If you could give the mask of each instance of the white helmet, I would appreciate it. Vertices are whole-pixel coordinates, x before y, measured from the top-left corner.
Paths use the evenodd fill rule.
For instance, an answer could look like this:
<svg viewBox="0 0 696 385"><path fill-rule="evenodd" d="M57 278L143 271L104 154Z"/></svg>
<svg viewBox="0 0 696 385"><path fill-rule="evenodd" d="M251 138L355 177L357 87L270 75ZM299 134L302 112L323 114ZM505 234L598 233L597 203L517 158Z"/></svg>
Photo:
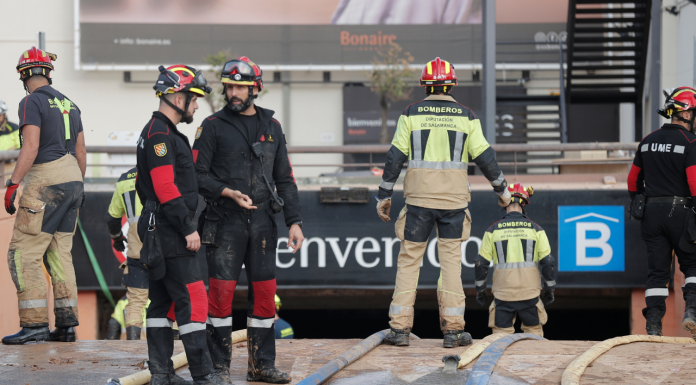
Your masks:
<svg viewBox="0 0 696 385"><path fill-rule="evenodd" d="M0 100L0 115L5 114L8 110L6 103L4 101Z"/></svg>

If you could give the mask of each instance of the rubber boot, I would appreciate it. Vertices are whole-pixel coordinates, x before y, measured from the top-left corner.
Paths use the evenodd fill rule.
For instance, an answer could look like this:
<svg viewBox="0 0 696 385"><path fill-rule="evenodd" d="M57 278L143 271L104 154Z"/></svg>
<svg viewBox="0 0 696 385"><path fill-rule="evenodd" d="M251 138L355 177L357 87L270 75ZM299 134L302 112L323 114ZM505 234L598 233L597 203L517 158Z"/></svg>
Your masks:
<svg viewBox="0 0 696 385"><path fill-rule="evenodd" d="M140 340L141 338L141 328L140 328L136 326L128 326L126 329L126 334L127 340Z"/></svg>
<svg viewBox="0 0 696 385"><path fill-rule="evenodd" d="M161 373L159 374L152 374L149 384L152 385L194 385L193 381L189 381L182 378L174 373Z"/></svg>
<svg viewBox="0 0 696 385"><path fill-rule="evenodd" d="M231 383L225 381L217 372L206 375L204 378L196 379L194 382L195 385L227 385Z"/></svg>
<svg viewBox="0 0 696 385"><path fill-rule="evenodd" d="M32 341L43 341L49 339L49 330L47 326L42 327L37 327L33 328L27 327L22 328L18 333L12 335L6 336L2 339L2 343L8 345L20 345Z"/></svg>
<svg viewBox="0 0 696 385"><path fill-rule="evenodd" d="M229 369L221 369L223 370L218 369L217 372L218 376L223 379L224 383L227 384L232 384L232 382Z"/></svg>
<svg viewBox="0 0 696 385"><path fill-rule="evenodd" d="M106 339L109 340L116 340L120 339L121 331L121 324L114 318L110 318L107 325Z"/></svg>
<svg viewBox="0 0 696 385"><path fill-rule="evenodd" d="M682 327L687 331L691 333L693 338L696 339L696 307L694 303L695 301L689 301L686 305L685 312L682 323Z"/></svg>
<svg viewBox="0 0 696 385"><path fill-rule="evenodd" d="M646 319L646 331L648 335L662 336L662 317L657 309L651 308L653 309L649 309L645 308L643 312L644 316Z"/></svg>
<svg viewBox="0 0 696 385"><path fill-rule="evenodd" d="M455 331L451 330L445 332L443 342L443 348L451 348L461 346L466 346L471 344L472 340L471 335L463 330Z"/></svg>
<svg viewBox="0 0 696 385"><path fill-rule="evenodd" d="M390 332L388 333L383 342L383 343L398 346L409 346L410 341L409 338L410 333L410 329L395 329L391 328Z"/></svg>
<svg viewBox="0 0 696 385"><path fill-rule="evenodd" d="M49 333L48 341L72 342L76 342L76 335L74 327L57 327Z"/></svg>
<svg viewBox="0 0 696 385"><path fill-rule="evenodd" d="M291 376L287 373L274 368L269 369L260 370L252 372L247 372L247 381L256 382L263 382L275 384L286 384L291 382L292 380Z"/></svg>

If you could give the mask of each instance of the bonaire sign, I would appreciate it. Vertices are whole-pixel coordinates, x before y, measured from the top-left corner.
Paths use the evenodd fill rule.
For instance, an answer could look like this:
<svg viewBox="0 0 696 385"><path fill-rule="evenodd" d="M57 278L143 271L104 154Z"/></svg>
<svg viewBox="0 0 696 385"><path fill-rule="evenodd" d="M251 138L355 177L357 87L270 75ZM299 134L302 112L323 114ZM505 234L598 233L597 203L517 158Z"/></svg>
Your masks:
<svg viewBox="0 0 696 385"><path fill-rule="evenodd" d="M625 271L625 265L624 206L558 206L559 262L559 271Z"/></svg>

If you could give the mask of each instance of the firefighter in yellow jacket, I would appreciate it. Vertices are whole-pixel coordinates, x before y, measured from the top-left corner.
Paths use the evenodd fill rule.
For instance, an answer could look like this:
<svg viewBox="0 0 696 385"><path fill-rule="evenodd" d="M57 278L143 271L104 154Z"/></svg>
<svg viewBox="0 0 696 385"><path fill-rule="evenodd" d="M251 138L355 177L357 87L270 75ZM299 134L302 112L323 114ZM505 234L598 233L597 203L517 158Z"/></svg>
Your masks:
<svg viewBox="0 0 696 385"><path fill-rule="evenodd" d="M554 291L556 283L554 279L554 260L545 231L525 215L524 209L533 193L532 187L525 188L519 182L509 187L513 202L506 208L507 212L501 220L495 223L485 232L475 265L477 300L480 305L484 306L487 299L486 285L489 266L492 261L494 269L492 291L495 299L490 307L489 327L496 333L511 334L515 332L514 323L517 315L521 319L523 332L530 333L543 337L543 326L548 319L543 305L550 305L554 300ZM545 283L542 298L540 298L541 282L539 267Z"/></svg>
<svg viewBox="0 0 696 385"><path fill-rule="evenodd" d="M412 325L420 265L433 227L437 224L438 238L438 249L442 273L442 284L437 288L440 313L440 327L444 334L443 347L465 346L471 343L470 335L464 332L464 315L465 299L461 279L461 245L470 235L471 219L467 205L471 199L467 173L469 158L473 159L499 195L500 205L506 206L510 199L505 179L496 161L495 153L484 138L480 123L470 109L456 102L449 92L457 83L453 66L437 57L424 67L419 84L426 89L427 99L408 106L400 117L385 167L377 198L377 213L384 222L389 221L393 187L406 161L408 166L404 183L406 206L399 215L396 224L396 233L401 242L394 295L389 311L391 332L384 341L399 346L407 346Z"/></svg>
<svg viewBox="0 0 696 385"><path fill-rule="evenodd" d="M148 286L149 278L147 269L140 261L140 253L142 246L137 230L137 225L142 209L142 205L135 190L136 168L132 169L122 174L118 181L107 213L105 218L113 244L114 249L121 252L125 251L125 243L128 242L127 259L121 266L124 271L122 281L122 285L127 288L127 295L128 301L125 307L125 327L127 340L140 340L140 336L143 325L143 309L148 301ZM127 237L122 232L121 219L125 215L129 225Z"/></svg>

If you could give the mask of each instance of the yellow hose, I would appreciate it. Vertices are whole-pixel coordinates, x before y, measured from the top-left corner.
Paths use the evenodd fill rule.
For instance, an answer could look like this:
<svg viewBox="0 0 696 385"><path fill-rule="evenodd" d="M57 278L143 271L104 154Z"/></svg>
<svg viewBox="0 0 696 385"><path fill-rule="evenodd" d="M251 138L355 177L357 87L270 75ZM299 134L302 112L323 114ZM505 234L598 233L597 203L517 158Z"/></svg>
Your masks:
<svg viewBox="0 0 696 385"><path fill-rule="evenodd" d="M146 384L150 381L151 375L149 369L144 370L139 372L119 379L118 385L142 385ZM186 355L183 352L172 357L173 365L175 370L188 364ZM248 340L247 339L247 329L232 332L232 343L234 344Z"/></svg>
<svg viewBox="0 0 696 385"><path fill-rule="evenodd" d="M693 338L683 337L665 337L645 335L630 335L609 339L596 344L572 361L563 373L561 383L563 385L579 385L581 377L587 366L600 356L615 346L636 342L676 343L683 344L691 344L696 343Z"/></svg>
<svg viewBox="0 0 696 385"><path fill-rule="evenodd" d="M459 356L461 357L457 369L464 367L475 359L493 342L499 339L508 335L504 333L496 333L486 337L480 341L474 344L470 347L463 353Z"/></svg>

